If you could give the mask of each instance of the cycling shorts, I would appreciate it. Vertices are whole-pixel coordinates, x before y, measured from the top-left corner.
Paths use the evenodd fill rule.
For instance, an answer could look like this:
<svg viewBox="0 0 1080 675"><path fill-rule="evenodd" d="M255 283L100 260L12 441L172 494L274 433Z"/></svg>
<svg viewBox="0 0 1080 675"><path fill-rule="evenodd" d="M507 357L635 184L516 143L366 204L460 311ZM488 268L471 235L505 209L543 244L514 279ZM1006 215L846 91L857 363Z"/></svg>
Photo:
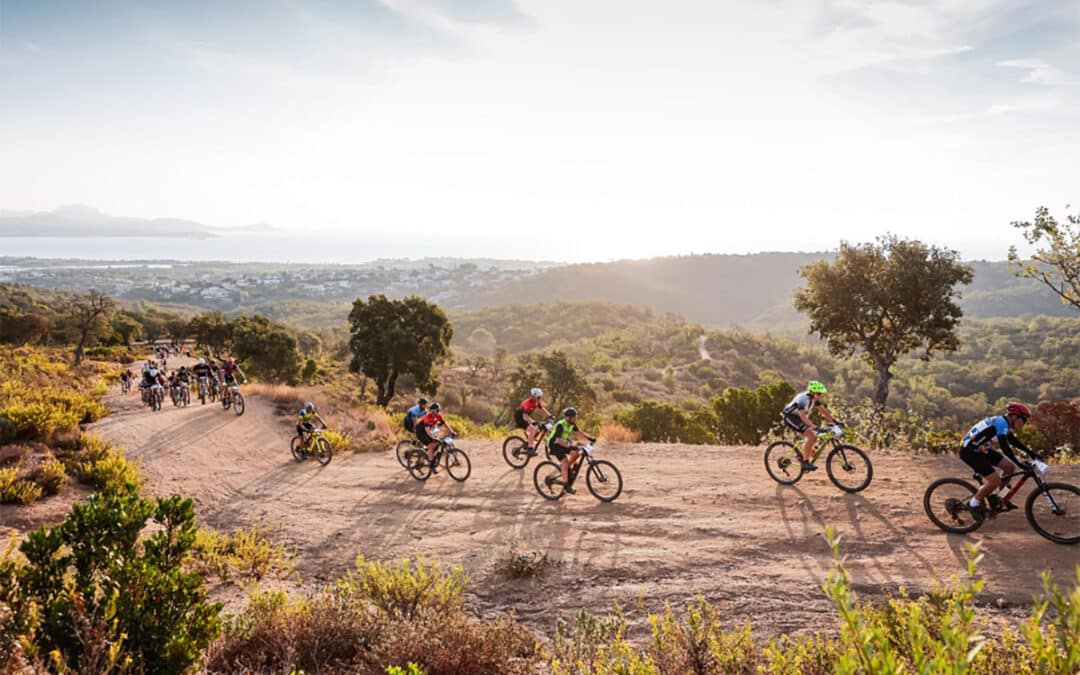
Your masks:
<svg viewBox="0 0 1080 675"><path fill-rule="evenodd" d="M309 433L315 430L314 425L310 422L301 422L296 425L297 431L301 433Z"/></svg>
<svg viewBox="0 0 1080 675"><path fill-rule="evenodd" d="M236 383L236 378L234 373L230 373L223 376L223 381L227 384L232 384Z"/></svg>
<svg viewBox="0 0 1080 675"><path fill-rule="evenodd" d="M519 408L515 410L514 417L516 428L521 429L526 429L530 423L526 420L524 411Z"/></svg>
<svg viewBox="0 0 1080 675"><path fill-rule="evenodd" d="M965 446L961 448L959 455L960 458L982 476L988 476L994 472L998 464L1005 458L1000 452L990 449L983 451L973 447Z"/></svg>
<svg viewBox="0 0 1080 675"><path fill-rule="evenodd" d="M805 432L809 427L797 413L797 411L783 415L783 422L789 427L800 433Z"/></svg>
<svg viewBox="0 0 1080 675"><path fill-rule="evenodd" d="M575 448L568 448L553 441L547 445L550 453L561 461L567 457Z"/></svg>
<svg viewBox="0 0 1080 675"><path fill-rule="evenodd" d="M436 442L439 440L432 437L428 432L426 425L417 425L415 433L419 441L425 445Z"/></svg>

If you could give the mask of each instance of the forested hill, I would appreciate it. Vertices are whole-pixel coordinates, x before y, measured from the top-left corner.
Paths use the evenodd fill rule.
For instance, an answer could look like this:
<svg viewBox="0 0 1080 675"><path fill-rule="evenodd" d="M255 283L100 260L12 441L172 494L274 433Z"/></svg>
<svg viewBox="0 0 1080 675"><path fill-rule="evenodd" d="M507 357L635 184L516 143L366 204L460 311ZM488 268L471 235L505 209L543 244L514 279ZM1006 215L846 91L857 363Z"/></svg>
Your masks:
<svg viewBox="0 0 1080 675"><path fill-rule="evenodd" d="M648 307L659 313L674 312L693 322L711 326L741 325L758 328L794 328L803 326L806 320L792 308L792 291L804 283L797 270L802 266L827 256L821 253L761 253L744 255L696 255L573 265L554 268L532 278L477 289L461 300L462 305L475 308L534 302L602 300ZM968 262L975 270L974 282L963 290L962 306L967 316L989 318L1042 314L1064 316L1075 315L1075 311L1061 304L1051 292L1032 280L1014 278L1005 262Z"/></svg>

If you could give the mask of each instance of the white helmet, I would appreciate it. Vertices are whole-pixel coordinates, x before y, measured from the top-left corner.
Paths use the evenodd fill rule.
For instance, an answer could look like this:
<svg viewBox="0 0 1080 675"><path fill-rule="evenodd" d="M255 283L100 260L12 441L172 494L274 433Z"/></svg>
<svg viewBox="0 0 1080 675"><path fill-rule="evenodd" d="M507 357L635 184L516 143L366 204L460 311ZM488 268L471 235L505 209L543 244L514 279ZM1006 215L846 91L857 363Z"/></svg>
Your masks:
<svg viewBox="0 0 1080 675"><path fill-rule="evenodd" d="M541 398L543 394L542 389L533 387L530 392L530 395L535 398Z"/></svg>
<svg viewBox="0 0 1080 675"><path fill-rule="evenodd" d="M206 362L204 358L199 358L197 363L199 364L197 365L205 365Z"/></svg>

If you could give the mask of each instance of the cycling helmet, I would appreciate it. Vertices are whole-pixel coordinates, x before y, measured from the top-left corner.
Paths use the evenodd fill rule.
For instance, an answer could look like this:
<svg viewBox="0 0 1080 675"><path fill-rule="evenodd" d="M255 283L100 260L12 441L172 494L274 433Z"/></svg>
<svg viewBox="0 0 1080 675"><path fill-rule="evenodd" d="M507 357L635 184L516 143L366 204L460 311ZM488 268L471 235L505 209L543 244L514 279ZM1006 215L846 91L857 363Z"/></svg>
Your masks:
<svg viewBox="0 0 1080 675"><path fill-rule="evenodd" d="M204 365L206 364L206 360L203 358L199 358L197 363L199 364L197 365Z"/></svg>
<svg viewBox="0 0 1080 675"><path fill-rule="evenodd" d="M540 388L532 388L530 391L530 396L534 398L540 398L544 395Z"/></svg>
<svg viewBox="0 0 1080 675"><path fill-rule="evenodd" d="M316 405L312 402L309 401L305 403L305 409L310 410L314 410Z"/></svg>
<svg viewBox="0 0 1080 675"><path fill-rule="evenodd" d="M424 397L420 397L417 404L422 406L427 404L428 402L426 398Z"/></svg>
<svg viewBox="0 0 1080 675"><path fill-rule="evenodd" d="M437 402L432 402L429 407L430 412L437 412L441 410L441 405Z"/></svg>
<svg viewBox="0 0 1080 675"><path fill-rule="evenodd" d="M828 392L824 384L816 380L814 380L809 382L807 389L808 393L817 393L824 394Z"/></svg>
<svg viewBox="0 0 1080 675"><path fill-rule="evenodd" d="M228 357L226 361L226 362L228 365L232 365L235 363L235 359L232 357Z"/></svg>
<svg viewBox="0 0 1080 675"><path fill-rule="evenodd" d="M1006 414L1016 415L1022 418L1026 421L1031 418L1031 412L1029 408L1023 404L1015 402L1007 404L1006 409Z"/></svg>
<svg viewBox="0 0 1080 675"><path fill-rule="evenodd" d="M186 365L182 365L179 370L182 372L184 372L187 370L187 366Z"/></svg>
<svg viewBox="0 0 1080 675"><path fill-rule="evenodd" d="M577 410L573 407L568 407L563 410L564 417L577 417Z"/></svg>

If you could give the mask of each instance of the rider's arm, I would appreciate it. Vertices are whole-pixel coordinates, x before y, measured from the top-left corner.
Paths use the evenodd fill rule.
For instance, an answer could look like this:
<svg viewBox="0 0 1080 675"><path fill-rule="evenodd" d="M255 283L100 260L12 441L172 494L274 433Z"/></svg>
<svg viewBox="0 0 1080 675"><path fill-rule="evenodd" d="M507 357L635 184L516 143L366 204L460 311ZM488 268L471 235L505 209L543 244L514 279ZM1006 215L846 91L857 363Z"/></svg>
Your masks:
<svg viewBox="0 0 1080 675"><path fill-rule="evenodd" d="M1005 455L1018 464L1022 462L1016 456L1013 450L1013 446L1021 450L1034 459L1042 459L1039 455L1030 449L1023 443L1010 431L1009 433L997 436L998 443Z"/></svg>
<svg viewBox="0 0 1080 675"><path fill-rule="evenodd" d="M323 428L324 428L328 427L324 419L320 415L316 413L315 418L319 421Z"/></svg>
<svg viewBox="0 0 1080 675"><path fill-rule="evenodd" d="M829 422L835 424L836 420L830 410L826 407L824 403L820 403L819 407L822 413Z"/></svg>

